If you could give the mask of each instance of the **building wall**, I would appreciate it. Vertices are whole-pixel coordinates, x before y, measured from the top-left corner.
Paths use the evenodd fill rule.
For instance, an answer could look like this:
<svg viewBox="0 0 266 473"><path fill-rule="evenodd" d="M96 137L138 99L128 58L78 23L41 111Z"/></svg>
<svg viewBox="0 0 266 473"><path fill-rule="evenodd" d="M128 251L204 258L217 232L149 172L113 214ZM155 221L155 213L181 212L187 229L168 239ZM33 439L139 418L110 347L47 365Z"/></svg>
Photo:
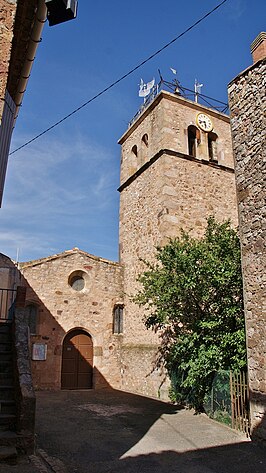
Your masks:
<svg viewBox="0 0 266 473"><path fill-rule="evenodd" d="M92 256L78 250L71 250L60 255L21 265L21 270L27 285L26 304L35 303L38 307L38 315L37 334L31 337L31 343L47 343L47 361L32 361L33 380L36 388L45 389L61 389L61 378L62 346L65 335L70 331L76 328L81 328L91 335L94 349L94 373L93 384L95 389L108 384L116 388L120 387L121 372L120 359L120 353L121 335L113 335L113 309L115 305L123 302L122 281L122 270L119 264L115 263ZM85 275L85 288L81 291L74 290L68 283L69 277L74 271L82 271Z"/></svg>
<svg viewBox="0 0 266 473"><path fill-rule="evenodd" d="M10 318L14 308L14 303L17 293L17 287L21 285L21 276L16 266L9 257L5 255L0 253L0 318L4 321L6 318Z"/></svg>
<svg viewBox="0 0 266 473"><path fill-rule="evenodd" d="M146 329L144 324L145 312L134 303L131 298L139 289L136 279L146 268L142 260L152 261L156 246L164 245L169 239L179 235L181 229L191 232L192 236L199 237L203 235L208 217L213 214L219 222L230 218L234 226L238 224L234 170L229 119L225 116L172 94L163 92L123 136L120 141L122 148L120 215L120 260L124 268L125 314L123 345L123 382L129 390L156 395L159 390L162 397L167 396L168 382L160 387L164 374L157 370L155 362L160 338L150 330ZM203 111L213 118L214 132L218 135L217 146L217 161L211 162L208 157L207 133L201 131L197 145L196 158L188 155L188 146L187 129L189 125L196 125L196 114ZM142 141L144 134L148 134L148 147L144 148ZM132 155L132 148L135 144L139 150L138 157ZM136 376L136 365L140 375Z"/></svg>
<svg viewBox="0 0 266 473"><path fill-rule="evenodd" d="M21 276L17 268L17 267L11 259L5 255L0 253L0 289L16 289L18 285L22 284L21 283ZM1 306L1 301L3 304L3 300L1 300L0 304Z"/></svg>
<svg viewBox="0 0 266 473"><path fill-rule="evenodd" d="M236 179L242 252L242 265L244 285L244 295L247 341L249 380L251 407L251 421L254 434L266 439L265 413L266 409L266 354L265 331L266 312L265 285L266 254L265 247L266 230L265 219L265 176L266 170L265 147L265 115L266 101L265 97L266 83L266 59L256 63L231 82L228 89L231 114L231 123L235 157Z"/></svg>
<svg viewBox="0 0 266 473"><path fill-rule="evenodd" d="M0 254L0 289L9 289L13 287L15 282L16 267L15 266L10 259L5 255L1 253Z"/></svg>
<svg viewBox="0 0 266 473"><path fill-rule="evenodd" d="M1 121L4 105L5 92L8 78L8 73L11 53L15 19L17 4L17 0L0 0L0 49L1 53L0 60L0 121Z"/></svg>

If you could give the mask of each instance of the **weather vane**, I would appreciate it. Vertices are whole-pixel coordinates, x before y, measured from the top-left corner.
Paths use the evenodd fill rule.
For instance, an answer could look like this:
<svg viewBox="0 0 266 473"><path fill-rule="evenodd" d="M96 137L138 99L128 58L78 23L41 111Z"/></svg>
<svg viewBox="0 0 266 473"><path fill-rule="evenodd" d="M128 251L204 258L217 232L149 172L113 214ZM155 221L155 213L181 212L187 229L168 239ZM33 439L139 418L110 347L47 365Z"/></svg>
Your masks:
<svg viewBox="0 0 266 473"><path fill-rule="evenodd" d="M144 102L145 104L146 98L150 93L154 87L155 83L155 79L154 79L146 84L144 83L143 79L140 80L139 97L144 97Z"/></svg>
<svg viewBox="0 0 266 473"><path fill-rule="evenodd" d="M201 89L203 86L203 84L200 84L197 80L196 78L195 80L194 86L195 96L195 101L197 104L198 100L198 95L201 94Z"/></svg>
<svg viewBox="0 0 266 473"><path fill-rule="evenodd" d="M180 85L179 81L176 77L173 82L174 82L175 88L174 92L177 94L180 94ZM174 75L177 76L177 70L171 67L170 68L170 69Z"/></svg>

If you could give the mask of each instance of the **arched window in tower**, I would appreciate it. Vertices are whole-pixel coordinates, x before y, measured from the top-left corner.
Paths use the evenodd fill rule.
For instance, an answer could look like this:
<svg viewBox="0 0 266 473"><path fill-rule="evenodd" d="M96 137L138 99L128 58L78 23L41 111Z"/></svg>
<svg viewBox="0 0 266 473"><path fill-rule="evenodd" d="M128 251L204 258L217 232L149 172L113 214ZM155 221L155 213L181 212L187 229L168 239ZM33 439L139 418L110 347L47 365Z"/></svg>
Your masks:
<svg viewBox="0 0 266 473"><path fill-rule="evenodd" d="M142 137L141 142L140 163L140 165L143 165L147 160L149 142L148 135L146 132Z"/></svg>
<svg viewBox="0 0 266 473"><path fill-rule="evenodd" d="M188 154L191 156L196 157L196 151L197 141L200 141L200 132L196 126L192 125L191 124L188 128Z"/></svg>
<svg viewBox="0 0 266 473"><path fill-rule="evenodd" d="M218 138L217 134L213 132L209 132L208 135L208 154L210 161L216 161L218 160L217 155L217 138Z"/></svg>
<svg viewBox="0 0 266 473"><path fill-rule="evenodd" d="M36 335L37 331L38 313L38 308L36 304L31 303L26 306L26 319L29 329L31 335Z"/></svg>
<svg viewBox="0 0 266 473"><path fill-rule="evenodd" d="M120 305L115 305L113 313L113 332L114 334L118 334L123 333L123 309L124 309L123 305L118 304Z"/></svg>
<svg viewBox="0 0 266 473"><path fill-rule="evenodd" d="M134 145L131 150L133 156L137 157L138 156L138 152L137 145Z"/></svg>
<svg viewBox="0 0 266 473"><path fill-rule="evenodd" d="M142 142L147 148L149 144L148 138L148 135L149 134L145 133L142 138Z"/></svg>

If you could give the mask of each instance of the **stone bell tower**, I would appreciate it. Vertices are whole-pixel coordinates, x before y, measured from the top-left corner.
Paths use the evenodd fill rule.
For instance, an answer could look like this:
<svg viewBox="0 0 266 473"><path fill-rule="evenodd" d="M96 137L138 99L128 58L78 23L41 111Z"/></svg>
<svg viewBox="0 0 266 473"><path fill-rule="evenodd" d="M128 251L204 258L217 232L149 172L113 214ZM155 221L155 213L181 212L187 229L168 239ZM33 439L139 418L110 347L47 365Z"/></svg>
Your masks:
<svg viewBox="0 0 266 473"><path fill-rule="evenodd" d="M144 269L141 259L149 260L153 258L155 247L165 244L169 238L178 236L181 229L188 231L195 237L203 234L207 219L211 214L220 221L230 218L233 224L238 225L234 169L229 116L170 92L161 91L149 105L142 110L119 141L122 147L120 198L120 261L124 265L125 295L125 305L123 347L124 388L150 395L157 395L161 380L161 376L158 370L153 370L154 360L158 345L158 338L154 333L144 327L142 310L130 300L130 296L137 292L138 286L135 279Z"/></svg>

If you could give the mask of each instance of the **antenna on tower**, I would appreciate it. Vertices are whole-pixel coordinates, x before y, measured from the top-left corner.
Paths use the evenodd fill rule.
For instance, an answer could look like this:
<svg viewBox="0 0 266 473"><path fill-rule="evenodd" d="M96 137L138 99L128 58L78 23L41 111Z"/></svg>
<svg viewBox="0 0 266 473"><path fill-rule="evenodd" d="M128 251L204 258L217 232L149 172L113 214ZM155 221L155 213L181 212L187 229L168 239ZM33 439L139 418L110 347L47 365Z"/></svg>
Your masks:
<svg viewBox="0 0 266 473"><path fill-rule="evenodd" d="M16 257L15 265L18 266L19 258L19 254L20 248L18 247L17 246Z"/></svg>
<svg viewBox="0 0 266 473"><path fill-rule="evenodd" d="M203 86L203 84L200 84L197 80L196 78L195 80L194 88L195 94L195 102L198 103L198 97L200 93L201 95L201 89Z"/></svg>

